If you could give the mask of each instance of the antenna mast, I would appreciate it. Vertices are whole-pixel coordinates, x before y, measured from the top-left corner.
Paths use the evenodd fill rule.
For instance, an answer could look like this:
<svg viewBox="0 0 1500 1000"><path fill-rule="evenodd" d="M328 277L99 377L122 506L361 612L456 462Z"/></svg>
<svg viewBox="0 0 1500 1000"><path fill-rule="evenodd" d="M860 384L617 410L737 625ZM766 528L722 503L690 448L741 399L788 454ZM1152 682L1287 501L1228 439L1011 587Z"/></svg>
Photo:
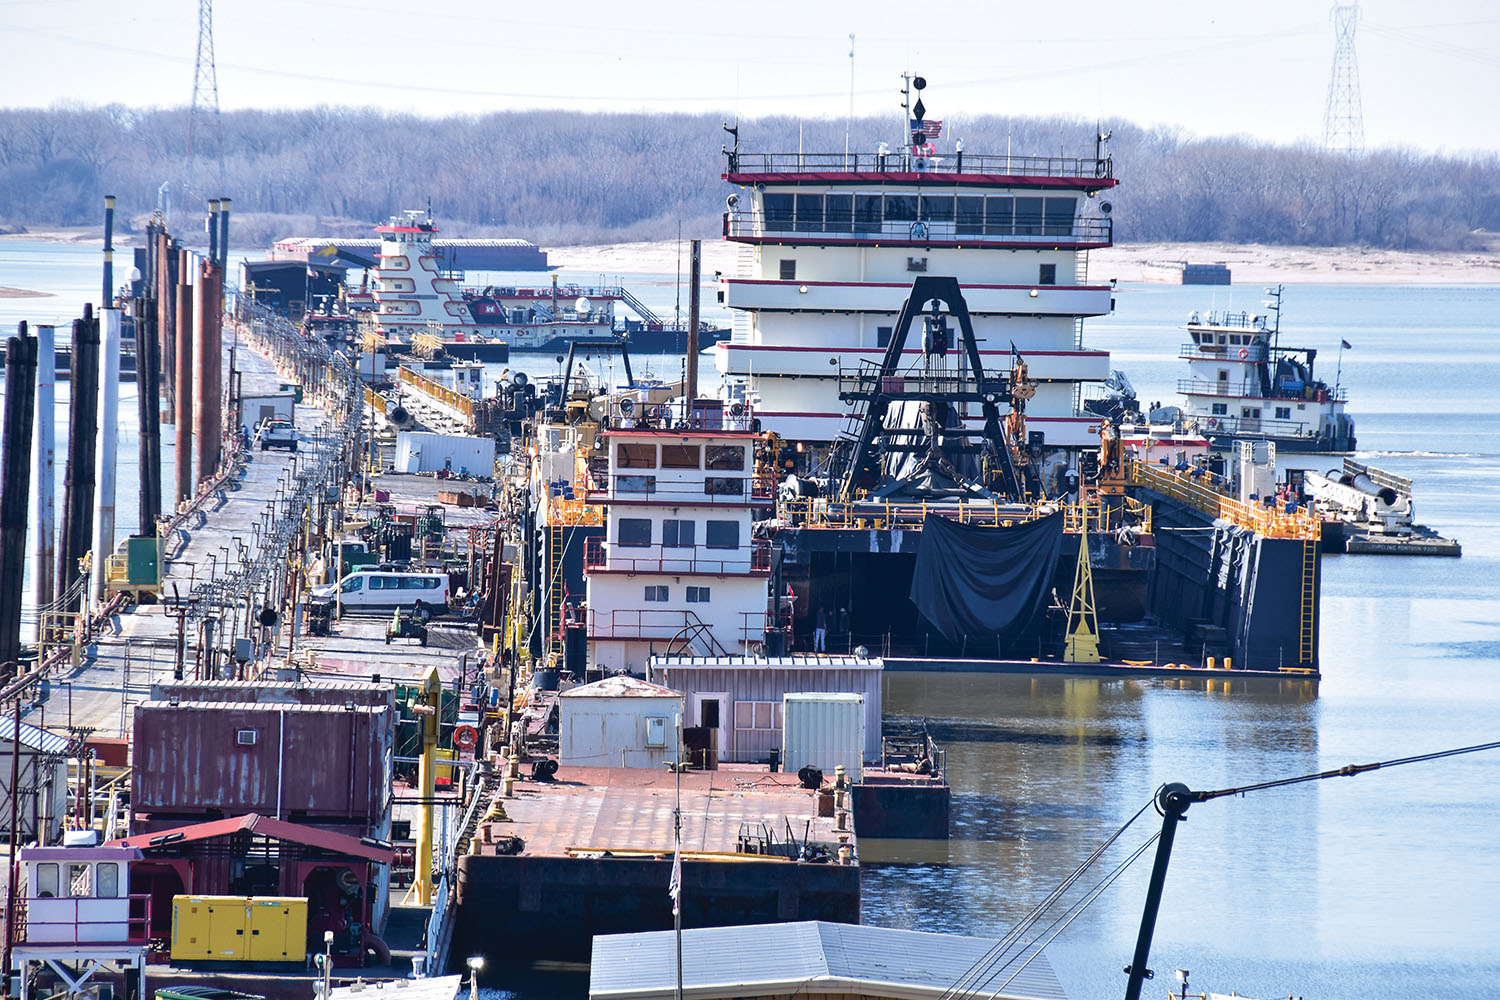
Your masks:
<svg viewBox="0 0 1500 1000"><path fill-rule="evenodd" d="M218 183L222 187L225 183L223 140L212 35L212 0L199 0L199 25L193 89L188 128L187 148L188 162L187 195L193 194L200 129L203 133L203 146L208 147L218 166Z"/></svg>
<svg viewBox="0 0 1500 1000"><path fill-rule="evenodd" d="M1328 89L1324 121L1324 140L1326 150L1352 155L1363 154L1364 139L1355 42L1359 8L1357 3L1333 6L1329 15L1335 26L1336 44Z"/></svg>

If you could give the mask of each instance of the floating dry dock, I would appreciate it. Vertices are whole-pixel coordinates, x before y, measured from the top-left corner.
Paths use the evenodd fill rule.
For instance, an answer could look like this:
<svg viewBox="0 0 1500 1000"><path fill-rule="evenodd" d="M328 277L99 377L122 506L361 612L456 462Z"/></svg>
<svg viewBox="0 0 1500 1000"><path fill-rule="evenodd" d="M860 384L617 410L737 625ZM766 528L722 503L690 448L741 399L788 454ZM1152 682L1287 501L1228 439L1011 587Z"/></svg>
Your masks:
<svg viewBox="0 0 1500 1000"><path fill-rule="evenodd" d="M488 818L480 827L470 854L459 861L456 954L523 953L532 956L587 956L592 935L672 927L672 910L667 891L672 865L676 774L627 768L562 767L553 781L517 780L513 796L500 799L506 819ZM796 776L747 765L681 773L683 924L689 927L800 920L859 921L859 873L853 833L839 829L841 811L820 817L818 792L802 788Z"/></svg>

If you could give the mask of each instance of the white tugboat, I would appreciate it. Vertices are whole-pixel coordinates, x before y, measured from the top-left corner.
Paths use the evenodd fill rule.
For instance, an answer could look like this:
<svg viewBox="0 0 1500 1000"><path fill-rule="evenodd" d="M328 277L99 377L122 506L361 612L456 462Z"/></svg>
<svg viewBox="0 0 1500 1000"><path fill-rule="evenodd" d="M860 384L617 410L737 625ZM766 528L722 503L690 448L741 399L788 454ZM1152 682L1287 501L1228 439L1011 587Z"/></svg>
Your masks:
<svg viewBox="0 0 1500 1000"><path fill-rule="evenodd" d="M1112 246L1111 205L1097 198L1116 184L1102 134L1090 157L988 155L965 152L961 141L939 152L943 123L928 119L920 95L926 81L915 76L907 89L909 129L897 148L857 153L758 153L742 151L737 127L723 178L738 189L729 196L723 235L740 246L738 272L720 279L720 299L735 312L731 339L716 345L716 366L753 401L764 429L817 450L840 437L848 407L840 399L840 375L881 360L914 278L925 274L957 277L971 314L985 369L1003 375L1019 357L1037 386L1026 410L1027 429L1050 462L1065 451L1097 447L1099 419L1080 410L1081 386L1109 377L1109 353L1083 347L1082 320L1112 311L1112 285L1087 280L1087 250ZM922 352L914 345L904 353L917 361Z"/></svg>
<svg viewBox="0 0 1500 1000"><path fill-rule="evenodd" d="M1188 361L1189 378L1178 383L1178 391L1184 398L1183 418L1205 434L1214 450L1228 451L1235 440L1274 441L1278 451L1343 455L1356 450L1354 421L1345 412L1347 396L1343 387L1320 380L1313 373L1317 350L1281 346L1279 330L1282 285L1268 290L1270 316L1235 313L1192 314L1186 326L1191 340L1181 348L1181 357Z"/></svg>

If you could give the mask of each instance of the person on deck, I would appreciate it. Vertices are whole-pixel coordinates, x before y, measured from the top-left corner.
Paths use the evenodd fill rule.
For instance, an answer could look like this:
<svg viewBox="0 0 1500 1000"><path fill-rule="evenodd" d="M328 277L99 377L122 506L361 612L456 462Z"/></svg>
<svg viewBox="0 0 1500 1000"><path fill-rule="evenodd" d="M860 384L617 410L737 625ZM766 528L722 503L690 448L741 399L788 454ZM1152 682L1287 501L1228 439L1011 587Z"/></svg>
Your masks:
<svg viewBox="0 0 1500 1000"><path fill-rule="evenodd" d="M826 640L828 621L827 612L825 608L820 607L816 613L813 646L814 652L826 652Z"/></svg>

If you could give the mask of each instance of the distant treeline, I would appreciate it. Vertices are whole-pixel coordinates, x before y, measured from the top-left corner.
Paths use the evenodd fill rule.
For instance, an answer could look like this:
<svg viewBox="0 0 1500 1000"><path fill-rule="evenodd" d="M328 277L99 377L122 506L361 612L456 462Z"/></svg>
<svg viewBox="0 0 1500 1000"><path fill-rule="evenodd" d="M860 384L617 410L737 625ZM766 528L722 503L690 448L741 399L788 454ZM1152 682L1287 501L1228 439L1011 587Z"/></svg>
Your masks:
<svg viewBox="0 0 1500 1000"><path fill-rule="evenodd" d="M308 110L246 111L223 114L223 179L211 129L195 138L210 155L193 168L196 190L233 198L238 246L261 246L284 235L362 234L401 209L431 205L443 230L453 235L518 235L550 245L716 235L724 202L720 115L517 112L432 119L360 108L324 107ZM1110 194L1117 241L1225 242L1435 249L1471 249L1500 227L1500 158L1429 155L1407 150L1383 150L1352 158L1311 147L1189 135L1177 130L1105 122L1119 188ZM157 205L160 186L167 181L180 220L187 176L187 115L184 110L62 107L0 110L0 223L10 228L97 224L103 194L118 194L122 219L138 224ZM1088 156L1094 151L1095 125L1078 119L965 117L939 142L940 152L962 137L969 152ZM757 152L844 151L845 122L772 117L741 122L742 149ZM856 119L851 148L869 153L882 140L898 144L899 117Z"/></svg>

